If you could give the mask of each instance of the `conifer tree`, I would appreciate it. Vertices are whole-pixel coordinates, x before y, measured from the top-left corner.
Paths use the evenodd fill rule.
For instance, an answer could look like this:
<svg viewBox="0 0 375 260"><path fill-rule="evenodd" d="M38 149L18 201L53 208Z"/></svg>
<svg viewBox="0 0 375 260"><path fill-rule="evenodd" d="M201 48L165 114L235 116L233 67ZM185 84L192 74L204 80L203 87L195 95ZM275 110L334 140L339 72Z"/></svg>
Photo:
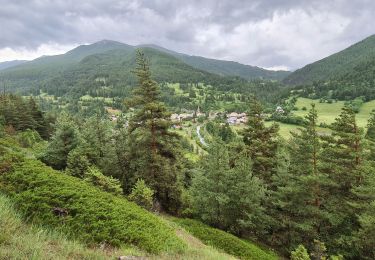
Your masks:
<svg viewBox="0 0 375 260"><path fill-rule="evenodd" d="M346 256L353 257L350 247L351 239L351 233L358 228L358 224L356 214L356 210L353 204L358 200L357 196L353 193L353 189L363 184L363 179L371 170L366 162L365 151L366 153L363 131L356 123L355 113L350 106L345 106L340 115L332 126L333 131L332 135L322 137L323 141L323 152L321 158L321 162L320 171L326 174L332 183L329 192L329 196L325 197L325 206L327 210L328 221L320 230L321 236L328 246L329 249L334 249Z"/></svg>
<svg viewBox="0 0 375 260"><path fill-rule="evenodd" d="M287 245L289 249L295 248L299 244L312 245L314 239L318 237L320 232L320 227L324 214L324 210L323 199L326 195L329 184L328 178L319 171L321 146L317 130L317 112L313 104L311 109L305 118L306 122L302 129L300 127L298 132L292 132L292 138L288 146L289 161L287 167L278 168L278 172L273 179L277 190L273 193L274 203L278 210L272 214L276 217L275 229L278 230L276 235L283 241L283 246Z"/></svg>
<svg viewBox="0 0 375 260"><path fill-rule="evenodd" d="M142 51L137 50L136 59L137 66L134 72L138 79L138 85L134 90L132 99L128 103L131 107L135 109L134 114L130 120L129 125L130 151L130 169L133 173L129 174L127 181L134 185L137 179L143 179L155 192L155 197L161 204L165 210L175 212L180 207L181 183L178 173L180 166L178 151L178 135L171 132L170 128L172 124L170 120L170 115L165 106L160 100L160 92L158 84L151 77L149 62Z"/></svg>
<svg viewBox="0 0 375 260"><path fill-rule="evenodd" d="M244 142L247 146L247 151L249 156L253 162L253 171L255 175L264 180L266 184L270 184L272 175L276 169L276 155L278 140L277 141L279 127L276 123L269 127L265 126L263 117L263 109L260 103L253 97L250 101L250 110L249 110L247 127L243 133L243 138Z"/></svg>
<svg viewBox="0 0 375 260"><path fill-rule="evenodd" d="M369 155L369 159L375 166L375 110L373 110L370 116L370 118L367 125L367 129L365 137L369 143L370 154Z"/></svg>
<svg viewBox="0 0 375 260"><path fill-rule="evenodd" d="M367 125L366 138L374 142L375 142L375 110L373 110L370 115L370 117Z"/></svg>
<svg viewBox="0 0 375 260"><path fill-rule="evenodd" d="M247 157L243 156L235 160L233 167L231 165L228 150L223 142L216 140L210 144L209 153L205 158L201 169L194 177L192 186L190 191L191 193L194 213L205 222L219 228L228 230L240 234L244 231L253 232L261 226L264 209L261 204L265 197L265 188L261 180L252 174L251 163Z"/></svg>
<svg viewBox="0 0 375 260"><path fill-rule="evenodd" d="M42 156L41 160L52 167L59 170L65 169L67 165L67 161L69 153L79 145L80 141L79 131L76 126L67 114L63 113L58 119L56 123L56 130L52 137L50 142L45 152Z"/></svg>

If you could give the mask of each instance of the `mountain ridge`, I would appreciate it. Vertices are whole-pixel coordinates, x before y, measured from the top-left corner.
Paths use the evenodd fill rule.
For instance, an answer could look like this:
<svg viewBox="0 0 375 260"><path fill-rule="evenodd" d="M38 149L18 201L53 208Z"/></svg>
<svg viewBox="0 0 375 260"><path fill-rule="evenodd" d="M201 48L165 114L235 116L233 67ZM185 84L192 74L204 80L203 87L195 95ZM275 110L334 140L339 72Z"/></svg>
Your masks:
<svg viewBox="0 0 375 260"><path fill-rule="evenodd" d="M83 59L91 55L99 54L118 49L132 51L138 48L151 48L168 54L197 69L203 70L208 72L222 76L237 76L247 80L258 79L263 79L280 80L289 74L291 72L283 71L276 71L268 70L254 66L242 64L237 62L205 58L206 57L196 56L181 53L153 44L143 44L134 46L119 42L110 40L102 40L91 44L81 45L63 54L50 56L43 56L19 65L2 70L3 73L11 73L15 71L19 71L24 69L33 70L36 65L42 67L41 69L49 71L54 69L60 71L79 62ZM29 73L31 74L35 72L34 71ZM44 72L37 72L42 74Z"/></svg>

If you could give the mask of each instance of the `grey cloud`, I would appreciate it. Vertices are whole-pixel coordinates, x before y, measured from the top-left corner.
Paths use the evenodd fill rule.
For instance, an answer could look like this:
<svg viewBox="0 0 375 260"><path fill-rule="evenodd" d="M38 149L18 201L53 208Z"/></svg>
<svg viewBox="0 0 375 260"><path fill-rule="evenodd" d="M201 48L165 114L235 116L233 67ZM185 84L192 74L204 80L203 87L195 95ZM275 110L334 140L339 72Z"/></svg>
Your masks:
<svg viewBox="0 0 375 260"><path fill-rule="evenodd" d="M170 0L93 0L89 1L65 0L18 0L20 1L0 0L0 49L8 47L14 49L20 48L33 50L42 44L55 43L65 45L93 42L104 38L116 40L131 44L152 43L178 51L216 58L223 57L249 64L268 67L277 66L288 66L294 69L314 60L353 43L375 32L372 20L375 9L375 2L371 0L360 0L356 1L346 0L239 0L192 0L188 1ZM280 31L280 35L275 34L276 27L261 23L273 23L276 14L280 16L294 15L296 10L303 11L311 20L312 27L316 18L325 19L321 14L337 15L345 23L343 32L335 32L334 20L330 19L332 34L313 35L322 39L311 39L324 46L312 46L305 58L296 56L291 48L301 48L293 42L300 36L307 42L310 28L297 20L291 22L285 17L285 23L279 26L294 26L295 30L288 31L289 40ZM251 52L236 41L248 41L255 44ZM324 22L318 21L320 26L325 27ZM267 44L268 39L273 42Z"/></svg>

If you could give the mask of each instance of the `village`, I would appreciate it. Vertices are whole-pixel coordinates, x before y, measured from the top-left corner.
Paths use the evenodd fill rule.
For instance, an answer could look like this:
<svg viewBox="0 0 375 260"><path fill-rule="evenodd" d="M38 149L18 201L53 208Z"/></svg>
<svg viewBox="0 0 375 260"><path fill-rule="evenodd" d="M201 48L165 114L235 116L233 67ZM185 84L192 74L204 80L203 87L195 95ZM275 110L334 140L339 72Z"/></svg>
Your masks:
<svg viewBox="0 0 375 260"><path fill-rule="evenodd" d="M181 113L175 113L171 114L170 118L173 124L173 128L178 129L182 127L182 123L185 122L190 121L194 123L201 121L202 123L206 120L210 121L214 120L218 118L222 119L224 125L226 123L233 126L246 124L248 120L246 113L234 112L227 113L225 112L209 112L203 113L198 106L198 107L195 111L191 110L186 110ZM106 109L109 115L110 121L117 121L121 113L120 111L112 108L107 107ZM279 114L283 114L285 112L281 106L277 106L275 112Z"/></svg>

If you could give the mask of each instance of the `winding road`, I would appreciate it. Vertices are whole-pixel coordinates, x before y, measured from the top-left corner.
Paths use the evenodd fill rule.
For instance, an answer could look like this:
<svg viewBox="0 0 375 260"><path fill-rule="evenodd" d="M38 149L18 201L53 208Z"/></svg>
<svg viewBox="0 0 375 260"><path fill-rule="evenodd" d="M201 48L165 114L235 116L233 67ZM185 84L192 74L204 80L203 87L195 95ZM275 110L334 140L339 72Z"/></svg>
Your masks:
<svg viewBox="0 0 375 260"><path fill-rule="evenodd" d="M203 137L201 136L200 131L201 126L199 124L196 129L196 132L201 144L205 146L208 146Z"/></svg>

